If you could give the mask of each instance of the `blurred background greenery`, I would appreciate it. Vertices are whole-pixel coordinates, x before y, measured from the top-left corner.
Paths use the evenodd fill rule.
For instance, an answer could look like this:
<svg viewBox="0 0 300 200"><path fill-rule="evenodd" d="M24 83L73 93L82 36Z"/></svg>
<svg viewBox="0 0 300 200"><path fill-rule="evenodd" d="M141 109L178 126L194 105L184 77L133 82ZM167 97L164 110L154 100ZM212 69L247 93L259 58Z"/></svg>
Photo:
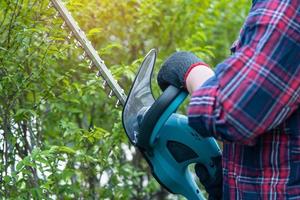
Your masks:
<svg viewBox="0 0 300 200"><path fill-rule="evenodd" d="M60 28L63 20L53 18L56 12L53 8L47 9L49 0L0 0L0 162L0 199L180 199L164 191L151 175L149 169L139 153L130 145L121 125L121 109L114 107L115 99L108 99L106 92L101 88L101 81L95 77L95 72L88 69L88 64L80 59L83 50L75 47L74 42L66 39L68 32ZM248 0L98 0L68 0L65 4L86 34L101 57L127 93L134 78L136 71L144 56L153 47L159 51L157 66L171 53L178 50L188 50L195 53L212 66L220 62L230 54L229 48L236 38L251 5ZM158 90L154 79L153 84L158 94Z"/></svg>

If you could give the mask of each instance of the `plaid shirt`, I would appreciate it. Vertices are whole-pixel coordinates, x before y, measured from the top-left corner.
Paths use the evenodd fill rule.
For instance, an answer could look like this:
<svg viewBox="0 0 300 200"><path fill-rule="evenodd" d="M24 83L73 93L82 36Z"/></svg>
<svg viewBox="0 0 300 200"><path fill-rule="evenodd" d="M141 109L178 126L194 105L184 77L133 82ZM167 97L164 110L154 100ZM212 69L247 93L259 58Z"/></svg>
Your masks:
<svg viewBox="0 0 300 200"><path fill-rule="evenodd" d="M223 199L253 200L260 199L300 199L300 69L300 0L254 0L249 14L235 46L235 52L227 59L218 65L215 72L215 76L211 78L193 93L189 106L189 125L200 133L207 133L223 141Z"/></svg>

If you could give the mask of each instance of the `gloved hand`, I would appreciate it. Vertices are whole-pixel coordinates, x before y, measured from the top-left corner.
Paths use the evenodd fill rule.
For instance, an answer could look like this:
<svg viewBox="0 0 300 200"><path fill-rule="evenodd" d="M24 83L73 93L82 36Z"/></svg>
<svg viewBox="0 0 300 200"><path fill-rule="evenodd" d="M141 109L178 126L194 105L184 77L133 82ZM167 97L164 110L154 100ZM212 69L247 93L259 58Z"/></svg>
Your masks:
<svg viewBox="0 0 300 200"><path fill-rule="evenodd" d="M168 57L162 65L157 77L158 84L163 91L170 85L172 85L178 88L185 88L185 77L187 73L188 72L195 66L202 64L206 65L202 60L192 53L190 52L185 52L181 51L183 52L178 52L174 53L169 57Z"/></svg>
<svg viewBox="0 0 300 200"><path fill-rule="evenodd" d="M222 199L222 180L223 182L222 173L222 160L221 156L220 156L213 158L213 162L216 167L217 167L216 174L214 178L210 177L210 176L205 166L201 164L196 164L195 167L195 171L201 183L202 183L206 190L209 195L209 200L218 200Z"/></svg>

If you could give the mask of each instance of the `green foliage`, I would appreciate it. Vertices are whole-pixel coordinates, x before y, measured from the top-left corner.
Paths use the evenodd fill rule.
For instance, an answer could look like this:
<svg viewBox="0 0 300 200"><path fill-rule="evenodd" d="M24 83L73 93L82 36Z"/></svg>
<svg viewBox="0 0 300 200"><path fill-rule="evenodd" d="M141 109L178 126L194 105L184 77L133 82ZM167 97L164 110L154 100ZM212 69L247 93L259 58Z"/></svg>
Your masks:
<svg viewBox="0 0 300 200"><path fill-rule="evenodd" d="M152 177L146 164L139 153L133 150L126 137L121 124L121 110L115 108L113 100L108 98L100 86L101 82L80 58L82 50L75 47L73 41L66 40L68 32L61 29L62 19L54 19L55 9L46 9L48 0L0 0L0 170L0 199L169 199L176 199L160 187ZM122 1L114 0L70 0L65 3L102 57L122 86L127 92L134 78L135 72L146 52L152 48L157 48L159 52L158 65L169 55L176 50L191 50L213 66L229 55L229 47L236 37L249 8L249 2L245 0L126 0Z"/></svg>

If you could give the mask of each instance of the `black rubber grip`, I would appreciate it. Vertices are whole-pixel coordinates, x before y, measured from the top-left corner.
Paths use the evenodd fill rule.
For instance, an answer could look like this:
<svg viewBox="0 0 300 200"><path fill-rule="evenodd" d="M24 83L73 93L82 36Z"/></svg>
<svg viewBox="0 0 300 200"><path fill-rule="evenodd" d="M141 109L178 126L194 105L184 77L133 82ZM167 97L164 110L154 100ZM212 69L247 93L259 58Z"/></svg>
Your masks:
<svg viewBox="0 0 300 200"><path fill-rule="evenodd" d="M146 150L150 150L150 144L149 144L152 133L155 126L158 121L162 115L168 107L179 94L180 94L181 90L173 86L169 86L158 99L154 102L145 115L143 119L139 125L139 133L137 142L137 146L138 146L142 149Z"/></svg>

